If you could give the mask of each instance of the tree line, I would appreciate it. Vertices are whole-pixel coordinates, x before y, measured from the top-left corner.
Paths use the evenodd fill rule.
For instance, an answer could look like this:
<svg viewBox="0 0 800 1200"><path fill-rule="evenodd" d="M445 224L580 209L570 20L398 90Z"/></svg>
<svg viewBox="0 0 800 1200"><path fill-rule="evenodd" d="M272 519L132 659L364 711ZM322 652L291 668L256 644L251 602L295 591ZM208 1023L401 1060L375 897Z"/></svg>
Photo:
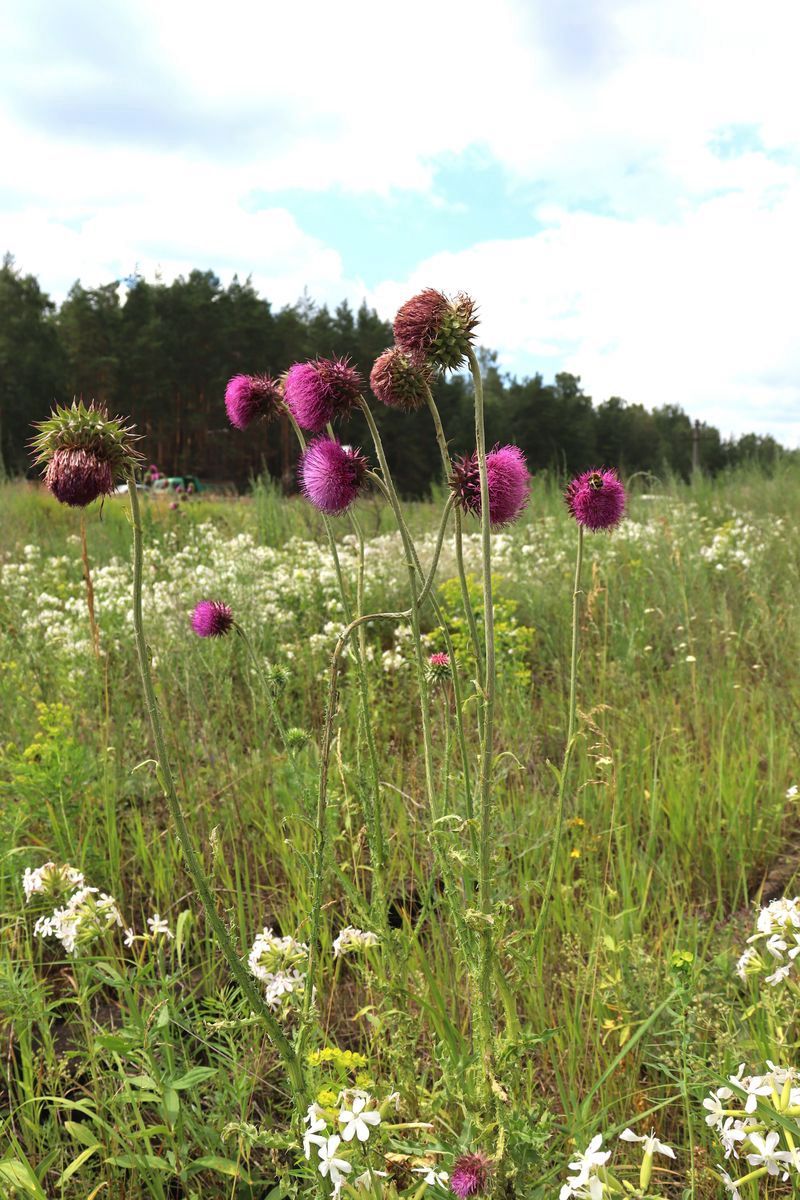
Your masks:
<svg viewBox="0 0 800 1200"><path fill-rule="evenodd" d="M374 359L393 341L391 324L363 303L356 313L344 302L333 311L306 298L277 310L247 281L234 280L224 289L214 272L196 270L169 283L134 277L89 289L76 282L60 307L53 302L32 275L23 275L7 253L0 268L0 473L31 473L28 446L32 423L45 418L53 402L93 399L136 422L146 458L168 474L194 474L207 481L245 487L253 476L266 471L292 489L297 450L286 423L257 424L243 436L227 426L223 399L227 379L238 372L280 374L294 362L318 356L347 355L367 379ZM579 377L562 371L548 384L539 374L521 380L500 373L493 351L482 349L480 355L485 377L487 436L489 442L515 442L525 451L531 471L574 472L595 464L617 465L623 473L669 471L688 479L695 464L710 475L750 460L769 468L788 453L771 437L752 434L725 440L714 426L694 421L677 403L651 409L613 397L596 404L582 389ZM405 495L424 495L441 472L427 410L409 414L391 411L376 403L376 415L398 487ZM471 387L467 378L453 375L436 380L435 393L453 453L471 452L474 443ZM370 440L362 418L357 414L341 430L342 440L366 447Z"/></svg>

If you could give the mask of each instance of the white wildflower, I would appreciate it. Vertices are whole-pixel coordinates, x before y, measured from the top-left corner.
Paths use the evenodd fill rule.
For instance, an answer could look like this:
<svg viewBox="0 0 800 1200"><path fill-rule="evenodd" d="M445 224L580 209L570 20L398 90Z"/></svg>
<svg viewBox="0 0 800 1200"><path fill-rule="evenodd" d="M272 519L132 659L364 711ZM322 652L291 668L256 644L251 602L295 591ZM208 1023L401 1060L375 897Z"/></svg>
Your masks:
<svg viewBox="0 0 800 1200"><path fill-rule="evenodd" d="M355 1135L360 1142L366 1142L370 1134L370 1127L377 1127L381 1122L380 1113L376 1110L364 1111L369 1097L361 1095L356 1095L352 1102L352 1107L348 1109L343 1108L339 1114L339 1121L344 1127L341 1135L343 1140L347 1142L351 1141Z"/></svg>
<svg viewBox="0 0 800 1200"><path fill-rule="evenodd" d="M340 1186L343 1181L343 1177L352 1170L352 1163L336 1156L339 1147L342 1139L337 1135L331 1135L325 1142L318 1147L319 1157L319 1163L318 1168L321 1175L329 1178L334 1187Z"/></svg>
<svg viewBox="0 0 800 1200"><path fill-rule="evenodd" d="M379 940L375 932L365 931L349 926L343 928L333 943L333 957L337 958L351 950L359 950L377 945Z"/></svg>
<svg viewBox="0 0 800 1200"><path fill-rule="evenodd" d="M174 935L170 929L166 920L160 917L159 912L154 912L152 917L147 918L147 924L150 929L152 937L163 936L169 939L173 939Z"/></svg>

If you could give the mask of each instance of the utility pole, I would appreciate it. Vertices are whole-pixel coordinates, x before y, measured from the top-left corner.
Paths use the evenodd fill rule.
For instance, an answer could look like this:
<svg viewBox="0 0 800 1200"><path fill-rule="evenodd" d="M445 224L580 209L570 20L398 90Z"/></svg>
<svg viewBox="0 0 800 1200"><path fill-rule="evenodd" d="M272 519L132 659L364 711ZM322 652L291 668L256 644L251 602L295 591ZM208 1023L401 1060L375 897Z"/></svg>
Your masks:
<svg viewBox="0 0 800 1200"><path fill-rule="evenodd" d="M692 431L692 471L693 475L698 474L700 470L700 438L701 428L699 419L696 419Z"/></svg>

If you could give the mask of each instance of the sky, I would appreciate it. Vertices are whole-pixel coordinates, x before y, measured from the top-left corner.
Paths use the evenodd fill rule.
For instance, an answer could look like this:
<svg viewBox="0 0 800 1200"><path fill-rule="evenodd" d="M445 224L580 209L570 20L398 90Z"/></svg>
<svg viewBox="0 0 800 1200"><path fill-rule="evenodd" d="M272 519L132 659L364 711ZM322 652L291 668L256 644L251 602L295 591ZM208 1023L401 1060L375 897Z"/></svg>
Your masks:
<svg viewBox="0 0 800 1200"><path fill-rule="evenodd" d="M800 446L800 334L796 291L800 272L800 4L788 0L406 0L401 6L373 0L225 0L3 0L0 17L0 245L58 301L78 277L87 288L138 273L167 280L196 268L214 270L226 285L236 272L279 307L307 293L319 303L368 302L389 320L403 301L423 286L470 293L480 305L480 343L497 351L501 368L518 376L573 371L597 402L613 394L649 407L671 403L729 433L770 433L789 446Z"/></svg>

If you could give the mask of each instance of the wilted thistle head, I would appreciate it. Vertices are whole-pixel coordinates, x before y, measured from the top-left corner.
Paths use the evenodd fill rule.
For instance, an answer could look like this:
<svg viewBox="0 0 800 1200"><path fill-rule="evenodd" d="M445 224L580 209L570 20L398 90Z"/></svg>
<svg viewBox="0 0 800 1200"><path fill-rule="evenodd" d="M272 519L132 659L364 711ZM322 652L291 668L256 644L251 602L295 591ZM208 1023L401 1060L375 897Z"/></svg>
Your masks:
<svg viewBox="0 0 800 1200"><path fill-rule="evenodd" d="M345 357L330 359L318 359L313 362L299 363L292 366L286 375L284 391L286 403L301 428L311 432L321 433L328 423L349 413L363 391L364 383L360 374Z"/></svg>
<svg viewBox="0 0 800 1200"><path fill-rule="evenodd" d="M528 503L529 487L529 475L524 454L517 446L508 445L503 447L495 447L487 456L487 471L490 521L493 527L497 528L513 523ZM477 452L454 462L450 485L457 502L463 511L479 517L481 513L480 479Z"/></svg>
<svg viewBox="0 0 800 1200"><path fill-rule="evenodd" d="M452 668L449 654L442 652L438 652L430 655L426 668L426 678L429 683L438 683L452 678Z"/></svg>
<svg viewBox="0 0 800 1200"><path fill-rule="evenodd" d="M593 469L583 473L571 481L566 490L564 496L568 509L579 525L594 531L611 529L619 523L624 514L626 499L625 490L615 470Z"/></svg>
<svg viewBox="0 0 800 1200"><path fill-rule="evenodd" d="M316 507L326 514L335 515L343 512L354 502L362 488L368 465L367 460L360 451L327 437L319 437L310 442L300 459L298 473L303 493Z"/></svg>
<svg viewBox="0 0 800 1200"><path fill-rule="evenodd" d="M110 418L106 410L93 402L87 407L80 401L68 406L57 406L47 420L36 425L38 431L31 444L35 454L35 463L45 467L44 480L47 487L60 502L76 507L84 507L99 497L109 494L139 462L140 456L134 446L138 435L119 418Z"/></svg>
<svg viewBox="0 0 800 1200"><path fill-rule="evenodd" d="M280 384L268 375L252 375L238 374L231 378L227 385L225 395L225 406L230 423L237 429L245 430L257 416L269 421L280 413L283 399Z"/></svg>
<svg viewBox="0 0 800 1200"><path fill-rule="evenodd" d="M383 352L374 363L370 376L370 386L376 398L387 406L407 411L413 411L425 403L433 377L433 371L427 364L414 362L399 347L392 347Z"/></svg>
<svg viewBox="0 0 800 1200"><path fill-rule="evenodd" d="M438 290L428 288L424 290L405 303L397 312L394 323L394 333L397 346L416 363L431 363L446 369L456 369L462 364L470 348L477 321L474 301L464 293L459 293L452 301Z"/></svg>
<svg viewBox="0 0 800 1200"><path fill-rule="evenodd" d="M462 1200L465 1198L479 1195L485 1192L490 1180L492 1172L492 1162L483 1152L479 1152L462 1155L455 1161L450 1181L451 1190Z"/></svg>
<svg viewBox="0 0 800 1200"><path fill-rule="evenodd" d="M199 637L219 637L228 633L233 625L233 615L231 607L223 602L211 600L203 600L196 605L192 613L191 624L193 630Z"/></svg>

